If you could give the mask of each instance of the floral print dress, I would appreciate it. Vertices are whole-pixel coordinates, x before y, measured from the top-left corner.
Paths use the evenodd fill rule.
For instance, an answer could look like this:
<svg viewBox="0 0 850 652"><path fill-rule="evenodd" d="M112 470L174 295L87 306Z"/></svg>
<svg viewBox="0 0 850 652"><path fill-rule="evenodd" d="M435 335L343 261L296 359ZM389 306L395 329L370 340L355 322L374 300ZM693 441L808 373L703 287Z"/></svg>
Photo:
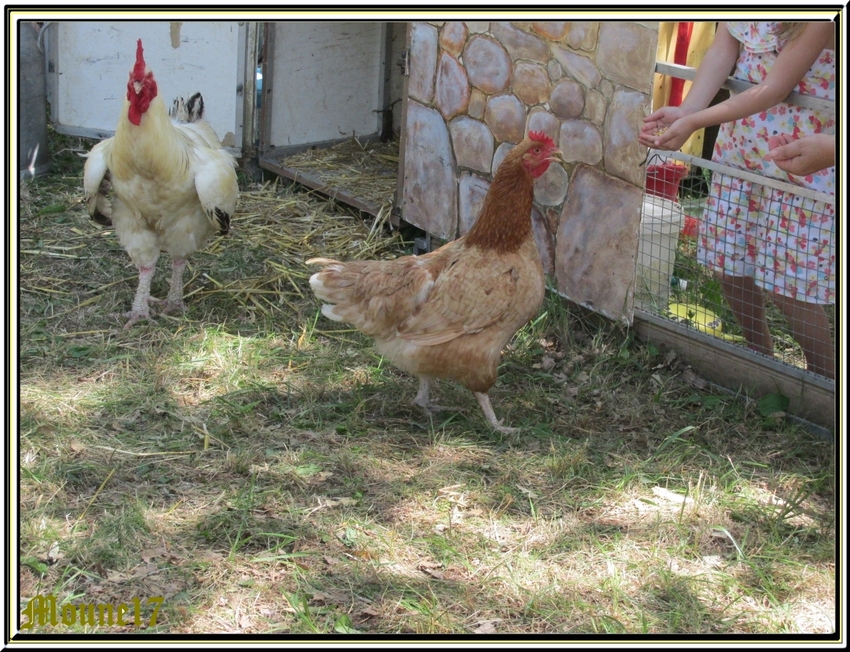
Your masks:
<svg viewBox="0 0 850 652"><path fill-rule="evenodd" d="M714 172L698 242L698 260L711 269L732 276L752 276L759 287L808 303L830 304L835 302L834 203L823 202L771 188L726 174ZM835 167L802 177L787 174L773 163L764 160L770 136L786 133L796 138L821 132L832 133L835 115L783 102L756 115L721 125L711 160L725 165L834 195ZM780 22L726 22L726 28L742 44L733 77L753 83L760 83L765 79L783 44L774 33ZM800 93L834 101L835 91L834 49L825 49L795 89Z"/></svg>

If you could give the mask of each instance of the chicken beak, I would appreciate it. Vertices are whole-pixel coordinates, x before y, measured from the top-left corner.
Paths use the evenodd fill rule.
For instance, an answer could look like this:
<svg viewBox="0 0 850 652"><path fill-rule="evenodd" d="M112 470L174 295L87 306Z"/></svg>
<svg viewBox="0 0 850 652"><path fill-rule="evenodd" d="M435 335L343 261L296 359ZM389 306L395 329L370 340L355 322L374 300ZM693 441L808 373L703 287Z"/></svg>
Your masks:
<svg viewBox="0 0 850 652"><path fill-rule="evenodd" d="M550 154L546 159L551 162L556 162L564 164L562 157L562 152L560 149L556 149L550 153Z"/></svg>
<svg viewBox="0 0 850 652"><path fill-rule="evenodd" d="M141 92L142 88L142 83L138 81L134 81L133 83L133 87L134 91L137 95Z"/></svg>

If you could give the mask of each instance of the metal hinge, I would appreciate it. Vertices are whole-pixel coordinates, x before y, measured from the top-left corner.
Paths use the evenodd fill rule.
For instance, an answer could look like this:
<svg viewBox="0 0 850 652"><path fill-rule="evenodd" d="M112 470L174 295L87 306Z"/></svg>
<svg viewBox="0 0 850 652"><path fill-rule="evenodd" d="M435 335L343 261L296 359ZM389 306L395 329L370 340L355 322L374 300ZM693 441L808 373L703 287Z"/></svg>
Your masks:
<svg viewBox="0 0 850 652"><path fill-rule="evenodd" d="M404 49L397 64L401 70L403 76L409 76L409 49Z"/></svg>

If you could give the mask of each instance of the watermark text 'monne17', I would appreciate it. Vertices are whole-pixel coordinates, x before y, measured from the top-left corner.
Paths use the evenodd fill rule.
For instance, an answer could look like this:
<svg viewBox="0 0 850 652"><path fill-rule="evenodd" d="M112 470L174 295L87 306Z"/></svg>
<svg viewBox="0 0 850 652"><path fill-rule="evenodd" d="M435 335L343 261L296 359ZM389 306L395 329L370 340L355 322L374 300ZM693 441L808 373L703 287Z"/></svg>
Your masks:
<svg viewBox="0 0 850 652"><path fill-rule="evenodd" d="M99 603L67 604L57 607L55 595L37 595L30 600L22 612L29 620L21 625L22 630L30 629L35 625L72 626L76 624L92 626L105 626L109 625L142 627L143 623L152 628L156 624L158 613L164 597L147 597L147 605L153 605L153 611L147 622L143 621L141 612L142 602L140 598L134 598L128 603L121 603L117 605L110 603Z"/></svg>

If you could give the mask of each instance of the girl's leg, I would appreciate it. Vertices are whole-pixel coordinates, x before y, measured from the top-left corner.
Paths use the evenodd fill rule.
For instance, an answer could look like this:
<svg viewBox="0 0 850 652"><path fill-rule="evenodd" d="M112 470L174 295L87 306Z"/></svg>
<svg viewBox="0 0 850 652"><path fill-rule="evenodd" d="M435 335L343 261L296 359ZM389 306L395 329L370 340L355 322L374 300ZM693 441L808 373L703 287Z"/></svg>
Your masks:
<svg viewBox="0 0 850 652"><path fill-rule="evenodd" d="M722 286L725 297L738 323L742 329L746 340L751 349L769 356L773 356L773 343L765 317L764 302L762 290L756 285L752 277L746 276L730 276L718 272L717 277Z"/></svg>
<svg viewBox="0 0 850 652"><path fill-rule="evenodd" d="M782 311L787 319L794 337L803 350L807 361L807 369L834 380L835 374L835 351L830 332L830 326L828 318L822 305L818 304L807 303L778 294L772 296L774 302Z"/></svg>

